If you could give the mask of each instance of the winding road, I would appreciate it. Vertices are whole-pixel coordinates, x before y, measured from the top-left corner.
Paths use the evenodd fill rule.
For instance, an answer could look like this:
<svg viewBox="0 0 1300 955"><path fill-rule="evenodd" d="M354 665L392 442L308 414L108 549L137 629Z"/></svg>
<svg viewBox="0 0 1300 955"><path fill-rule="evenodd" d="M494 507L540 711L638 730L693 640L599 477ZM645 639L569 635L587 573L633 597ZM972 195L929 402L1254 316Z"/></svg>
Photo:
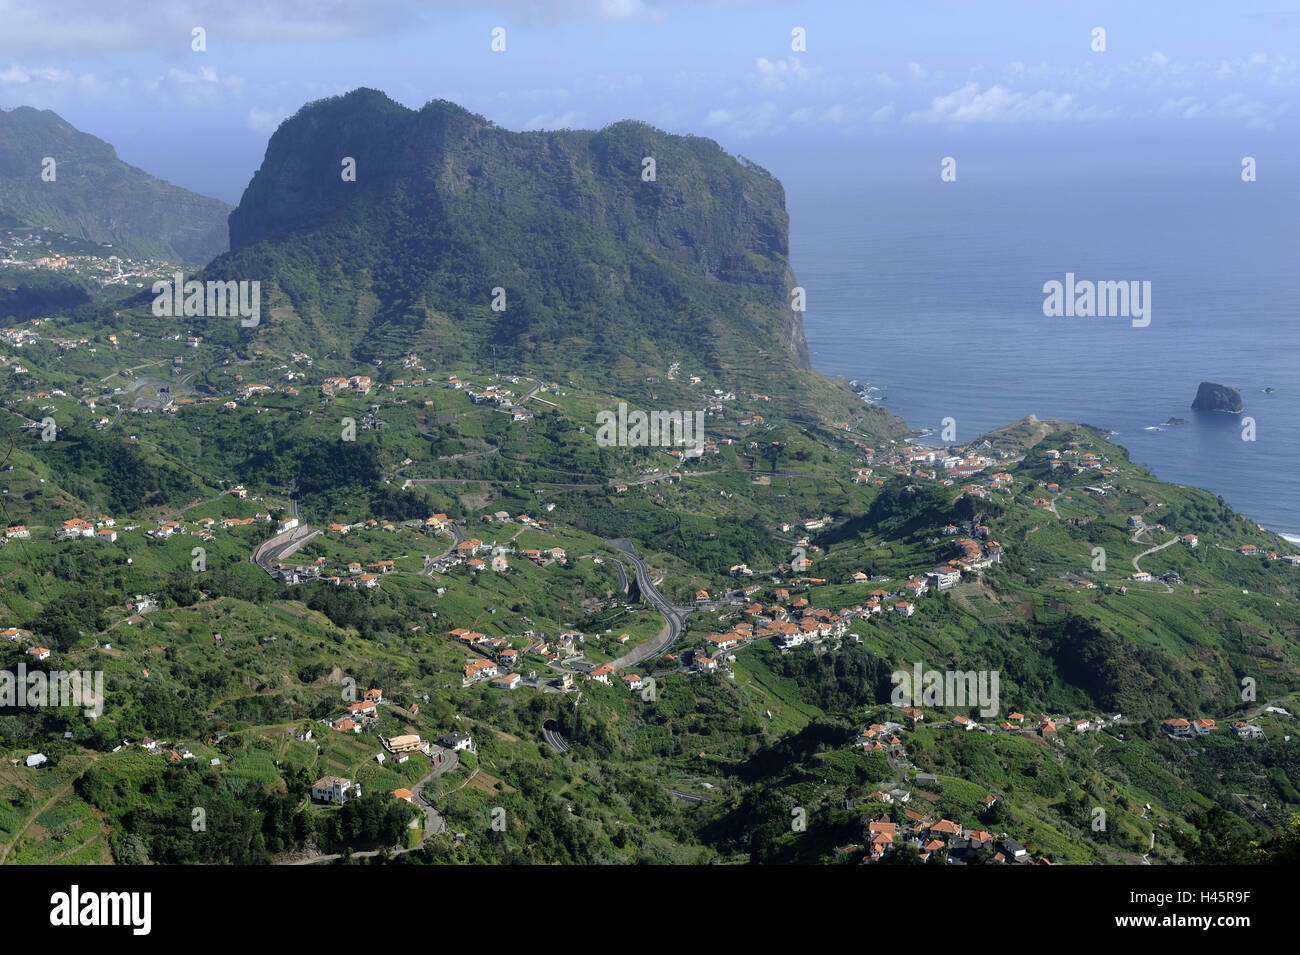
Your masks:
<svg viewBox="0 0 1300 955"><path fill-rule="evenodd" d="M306 544L312 538L321 533L320 529L314 529L306 524L285 532L261 544L254 552L251 560L269 574L273 574L272 563L289 556Z"/></svg>
<svg viewBox="0 0 1300 955"><path fill-rule="evenodd" d="M1131 559L1135 571L1142 572L1139 563L1140 559L1151 554L1167 548L1180 540L1177 535L1172 538L1163 544L1149 548ZM1135 533L1133 542L1138 543Z"/></svg>
<svg viewBox="0 0 1300 955"><path fill-rule="evenodd" d="M683 635L686 620L693 608L674 607L656 589L643 559L638 555L632 542L625 539L610 539L607 543L624 554L633 565L637 583L643 598L653 606L665 619L665 626L656 637L612 662L616 670L636 665L645 660L666 652Z"/></svg>

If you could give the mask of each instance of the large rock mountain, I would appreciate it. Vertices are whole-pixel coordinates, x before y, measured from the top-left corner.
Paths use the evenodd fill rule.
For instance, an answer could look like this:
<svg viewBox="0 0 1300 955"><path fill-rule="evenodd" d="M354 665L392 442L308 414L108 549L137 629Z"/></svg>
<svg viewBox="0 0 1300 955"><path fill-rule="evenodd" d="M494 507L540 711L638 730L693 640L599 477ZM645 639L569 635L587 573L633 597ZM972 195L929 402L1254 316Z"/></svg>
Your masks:
<svg viewBox="0 0 1300 955"><path fill-rule="evenodd" d="M112 145L75 128L52 111L21 107L0 113L0 221L45 227L73 236L113 246L133 255L162 257L177 262L204 264L228 248L224 220L230 206L159 180L119 159ZM53 182L41 178L46 156L55 159Z"/></svg>
<svg viewBox="0 0 1300 955"><path fill-rule="evenodd" d="M411 111L371 89L306 105L271 136L264 160L229 219L231 252L212 265L208 277L261 280L264 299L262 335L284 334L324 352L365 360L388 359L416 349L450 360L499 358L544 367L661 368L684 357L716 368L752 368L767 374L810 367L800 314L793 311L784 192L779 182L762 168L728 155L712 140L668 134L639 122L620 122L599 131L511 132L444 100ZM642 177L646 158L654 159L654 181ZM355 181L345 181L345 159L355 162ZM492 308L497 288L504 290L504 310Z"/></svg>

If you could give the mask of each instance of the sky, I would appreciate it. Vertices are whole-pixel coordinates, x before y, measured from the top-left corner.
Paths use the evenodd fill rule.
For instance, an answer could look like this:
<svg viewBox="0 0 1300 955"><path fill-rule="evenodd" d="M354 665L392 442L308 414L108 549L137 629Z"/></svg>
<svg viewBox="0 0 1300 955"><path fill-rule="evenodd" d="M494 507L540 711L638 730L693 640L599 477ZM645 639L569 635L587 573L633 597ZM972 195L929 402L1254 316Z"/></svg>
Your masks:
<svg viewBox="0 0 1300 955"><path fill-rule="evenodd" d="M1271 0L1085 3L1067 2L772 2L736 0L582 0L478 2L195 0L154 4L106 0L0 1L0 109L26 105L54 110L74 125L113 144L121 158L171 182L236 204L277 124L308 102L365 85L415 109L436 97L453 101L509 129L595 128L632 117L672 132L702 135L788 179L836 183L862 176L885 180L936 176L942 156L960 156L961 169L989 176L1021 176L1034 167L1058 176L1062 165L1158 167L1171 161L1237 164L1249 154L1265 169L1295 169L1300 50L1300 3ZM504 29L504 50L492 49L495 29Z"/></svg>

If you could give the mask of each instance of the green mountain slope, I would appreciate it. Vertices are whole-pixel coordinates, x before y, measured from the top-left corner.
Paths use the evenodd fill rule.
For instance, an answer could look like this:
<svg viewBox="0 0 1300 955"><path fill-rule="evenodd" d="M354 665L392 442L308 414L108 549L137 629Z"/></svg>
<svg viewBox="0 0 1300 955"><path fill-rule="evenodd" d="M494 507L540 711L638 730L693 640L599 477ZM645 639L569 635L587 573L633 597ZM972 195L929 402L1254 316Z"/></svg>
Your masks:
<svg viewBox="0 0 1300 955"><path fill-rule="evenodd" d="M79 238L112 245L136 256L154 256L187 263L205 263L227 248L226 204L157 179L119 159L111 145L72 126L52 111L23 107L0 112L0 220L49 228ZM42 177L46 157L54 158L53 182Z"/></svg>

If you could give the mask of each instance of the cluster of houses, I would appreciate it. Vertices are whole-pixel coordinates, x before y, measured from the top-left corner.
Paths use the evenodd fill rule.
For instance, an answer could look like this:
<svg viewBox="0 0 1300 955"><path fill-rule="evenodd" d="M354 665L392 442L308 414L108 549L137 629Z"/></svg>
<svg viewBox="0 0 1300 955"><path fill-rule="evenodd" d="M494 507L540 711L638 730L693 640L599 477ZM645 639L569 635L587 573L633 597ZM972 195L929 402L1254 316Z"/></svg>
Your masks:
<svg viewBox="0 0 1300 955"><path fill-rule="evenodd" d="M499 410L511 415L512 422L528 421L532 416L519 404L515 403L515 394L512 389L496 385L486 385L479 388L454 376L448 379L446 387L464 392L473 404L496 404ZM519 378L510 378L511 383L519 384Z"/></svg>
<svg viewBox="0 0 1300 955"><path fill-rule="evenodd" d="M323 395L332 395L341 391L350 391L364 396L370 392L374 384L369 376L358 375L350 377L326 377L321 384L321 391Z"/></svg>
<svg viewBox="0 0 1300 955"><path fill-rule="evenodd" d="M312 564L281 568L272 575L285 584L299 584L321 582L341 587L374 589L378 588L383 577L396 571L394 559L382 559L363 564L359 561L349 561L345 567L328 568L324 557L318 557ZM353 531L377 529L395 533L399 527L391 521L371 519L348 524L334 523L328 524L328 533L344 536ZM489 546L478 540L471 540L459 545L447 556L434 562L434 570L445 570L466 561L463 555L477 553ZM406 522L406 526L421 528L428 532L439 532L450 528L454 521L445 514L438 513L424 521Z"/></svg>
<svg viewBox="0 0 1300 955"><path fill-rule="evenodd" d="M947 819L937 819L906 806L913 796L909 789L895 787L887 791L879 789L865 797L868 802L904 806L904 821L901 825L882 817L867 824L867 844L843 846L836 849L837 855L860 854L862 862L878 861L891 846L911 846L923 863L941 851L949 864L970 864L983 860L993 864L1030 862L1030 855L1019 842L1004 835L996 837L983 829L967 828ZM861 734L856 745L866 752L880 752L893 760L906 758L908 752L898 734L905 726L893 720L869 725ZM923 711L915 706L895 705L912 727L924 719ZM966 729L974 728L977 724L965 717L956 717L952 722ZM990 809L999 798L989 793L982 800L983 810ZM928 774L917 774L917 782L934 782L934 777ZM1022 725L1025 717L1017 712L1009 718ZM1017 729L1011 723L1003 723L1003 729ZM1044 724L1051 725L1050 718L1043 717ZM992 854L979 852L991 848Z"/></svg>
<svg viewBox="0 0 1300 955"><path fill-rule="evenodd" d="M366 691L362 701L349 703L344 714L334 719L328 723L335 731L359 733L378 722L379 717L378 708L383 701L381 690L373 688Z"/></svg>
<svg viewBox="0 0 1300 955"><path fill-rule="evenodd" d="M1030 854L1020 843L1004 835L1000 837L983 829L972 829L947 819L936 820L910 808L905 810L906 820L901 829L895 821L879 820L867 823L867 834L870 838L863 861L879 860L887 848L896 845L913 847L921 861L929 861L936 852L943 852L950 865L968 865L980 861L980 850L993 851L987 858L990 864L1030 863ZM1047 859L1035 859L1035 864L1050 864Z"/></svg>
<svg viewBox="0 0 1300 955"><path fill-rule="evenodd" d="M384 559L363 565L357 561L352 561L347 564L345 574L327 569L324 565L325 559L319 556L313 564L289 568L283 568L272 574L276 579L285 584L299 584L321 582L341 587L374 589L378 588L382 577L395 571L395 562L390 559Z"/></svg>
<svg viewBox="0 0 1300 955"><path fill-rule="evenodd" d="M1218 728L1215 720L1208 718L1200 718L1189 721L1183 717L1163 720L1162 729L1172 739L1194 739L1214 731ZM1252 740L1263 739L1265 735L1261 727L1245 721L1235 721L1230 728L1238 740Z"/></svg>
<svg viewBox="0 0 1300 955"><path fill-rule="evenodd" d="M468 662L463 668L464 676L462 686L468 687L480 682L488 681L494 689L513 690L521 685L523 678L519 673L511 672L502 673L502 666L488 659L480 658ZM518 654L514 649L503 651L503 655L508 654Z"/></svg>
<svg viewBox="0 0 1300 955"><path fill-rule="evenodd" d="M896 732L902 728L901 723L887 722L883 724L873 723L860 736L858 744L865 752L882 752L893 758L905 758L907 754L904 746ZM900 790L891 790L889 794L878 792L874 793L868 798L878 798L883 802L906 801L909 797ZM923 719L919 709L908 707L904 711L913 721Z"/></svg>
<svg viewBox="0 0 1300 955"><path fill-rule="evenodd" d="M32 635L28 631L15 627L0 628L0 637L15 643L21 641L30 639ZM51 650L42 646L32 646L25 651L27 656L36 661L42 661L50 658Z"/></svg>
<svg viewBox="0 0 1300 955"><path fill-rule="evenodd" d="M1271 550L1263 551L1256 545L1247 543L1237 547L1237 553L1243 556L1253 557L1262 555L1269 560L1281 560L1294 566L1300 566L1300 554L1285 554L1280 556L1278 552Z"/></svg>
<svg viewBox="0 0 1300 955"><path fill-rule="evenodd" d="M987 732L1026 733L1037 736L1046 741L1056 740L1060 731L1069 729L1076 733L1095 732L1123 720L1122 714L1115 713L1102 717L1083 717L1071 720L1067 715L1042 715L1036 720L1028 720L1023 713L1013 712L997 723L997 727L987 726L963 715L952 716L952 724L965 731L981 729ZM913 724L925 718L920 711L913 708L904 708L904 713Z"/></svg>
<svg viewBox="0 0 1300 955"><path fill-rule="evenodd" d="M1174 718L1163 720L1162 730L1173 739L1183 739L1194 738L1205 735L1217 729L1215 720L1207 718L1200 718L1190 721L1184 718Z"/></svg>
<svg viewBox="0 0 1300 955"><path fill-rule="evenodd" d="M1108 463L1106 459L1093 452L1080 450L1084 446L1078 441L1069 441L1062 450L1048 449L1044 455L1052 470L1062 469L1067 474L1076 475L1096 470L1102 477L1113 477L1120 473L1118 469Z"/></svg>
<svg viewBox="0 0 1300 955"><path fill-rule="evenodd" d="M523 685L524 679L517 671L525 653L536 655L546 663L557 664L575 660L583 655L587 635L575 630L563 631L550 640L542 631L528 630L523 636L527 644L522 652L505 637L490 637L480 632L458 627L450 630L448 636L463 647L492 655L469 659L463 666L462 688L487 681L493 688L511 690ZM593 665L579 662L573 663L573 671L565 670L551 683L560 690L573 689L576 673L589 681L613 686L615 671L613 664ZM641 676L630 674L621 678L624 686L632 690L641 690L645 684ZM620 644L627 644L631 634L623 633L609 639Z"/></svg>
<svg viewBox="0 0 1300 955"><path fill-rule="evenodd" d="M148 737L144 737L135 744L147 752L152 754L164 756L170 762L180 762L196 759L195 754L187 747L162 741L158 741ZM218 757L214 757L208 761L210 766L219 766L221 762ZM123 740L124 746L127 741Z"/></svg>
<svg viewBox="0 0 1300 955"><path fill-rule="evenodd" d="M389 520L377 520L372 518L348 524L344 524L332 522L327 526L330 532L345 536L351 531L370 530L382 530L390 532L396 532L399 526ZM431 531L443 530L451 525L452 521L444 514L437 514L425 521L424 526Z"/></svg>
<svg viewBox="0 0 1300 955"><path fill-rule="evenodd" d="M494 559L499 573L509 568L504 554L499 553L493 554L487 562L477 556L491 551L494 545L477 538L468 538L459 542L447 553L434 561L433 569L438 572L443 572L462 565L468 567L471 571L478 572L486 569L492 565Z"/></svg>
<svg viewBox="0 0 1300 955"><path fill-rule="evenodd" d="M394 756L394 763L406 763L411 754L419 752L429 757L434 768L441 766L451 752L473 750L473 743L469 734L460 732L445 734L432 742L423 740L417 735L411 734L381 739L384 749ZM348 800L361 797L361 786L350 779L331 775L320 777L312 786L311 797L313 803L344 805ZM409 788L400 787L390 792L394 798L414 804L415 796ZM386 762L385 753L378 753L374 759L381 764Z"/></svg>
<svg viewBox="0 0 1300 955"><path fill-rule="evenodd" d="M30 329L20 327L0 328L0 340L14 347L19 348L41 341L41 336ZM32 325L39 324L34 321ZM1 359L8 356L0 356Z"/></svg>
<svg viewBox="0 0 1300 955"><path fill-rule="evenodd" d="M214 540L213 529L230 529L243 526L275 523L270 513L260 512L253 517L243 518L201 518L189 521L159 521L156 527L144 532L147 538L166 541L176 535L188 534L206 541ZM105 516L97 519L73 518L64 521L54 531L54 539L62 541L94 539L114 544L118 539L119 530L123 532L138 530L139 524L128 524L120 528L114 518ZM31 539L31 530L23 524L7 526L5 533L5 540ZM278 532L283 532L298 526L297 518L289 518L278 523Z"/></svg>
<svg viewBox="0 0 1300 955"><path fill-rule="evenodd" d="M980 445L962 449L946 447L930 448L907 444L879 449L862 447L866 463L871 466L854 466L850 472L853 483L883 485L885 481L874 474L877 469L883 467L906 476L931 480L952 486L994 466L1008 456L1005 452L993 452L989 443L985 440ZM994 474L989 484L1000 487L1010 486L1011 474Z"/></svg>
<svg viewBox="0 0 1300 955"><path fill-rule="evenodd" d="M878 861L891 846L909 847L916 852L920 862L927 862L939 852L948 864L973 864L984 860L991 864L1050 864L1045 858L1033 859L1023 845L1006 835L996 836L984 829L967 827L947 819L937 819L909 807L904 809L904 820L901 824L885 818L868 821L865 834L869 841L864 845L841 846L836 849L836 855L860 855L863 863ZM876 793L874 797L884 796L884 802L906 801L908 793L901 800L887 794ZM984 798L986 807L996 802L996 797L990 795Z"/></svg>
<svg viewBox="0 0 1300 955"><path fill-rule="evenodd" d="M753 603L742 610L746 621L735 625L729 632L711 635L705 639L709 650L728 650L757 639L772 638L780 648L789 650L807 643L817 643L827 637L843 637L853 620L862 619L888 612L910 617L915 613L915 601L932 589L942 591L954 586L965 572L979 572L1001 561L1002 547L997 541L978 542L969 538L960 538L955 542L962 555L921 575L911 577L895 590L874 589L862 603L836 611L812 608L805 597L792 598L785 587L774 590L772 604ZM872 579L860 571L848 576L849 583L868 584ZM696 605L705 605L713 602L708 592L700 589L695 596ZM751 597L761 589L756 586L748 586L739 591L744 597ZM739 565L731 569L734 576L746 576L747 566ZM988 528L980 524L973 532L987 536ZM944 529L946 533L957 534L955 525ZM809 583L823 582L818 578L809 578Z"/></svg>
<svg viewBox="0 0 1300 955"><path fill-rule="evenodd" d="M379 705L389 705L391 701L385 699L382 688L371 687L365 691L361 701L349 703L344 713L330 720L323 721L335 731L359 733L375 724L379 718ZM413 703L406 708L406 713L413 717L419 714L419 704ZM419 745L412 748L399 747L390 751L397 752L408 752L418 750ZM308 729L302 739L310 740L312 732Z"/></svg>
<svg viewBox="0 0 1300 955"><path fill-rule="evenodd" d="M110 517L102 517L95 522L82 518L75 518L64 521L60 527L55 529L55 540L74 540L80 538L88 538L110 543L116 542L117 538L116 521ZM12 536L31 537L25 526L20 526L8 528L8 531L19 531Z"/></svg>
<svg viewBox="0 0 1300 955"><path fill-rule="evenodd" d="M146 532L146 536L156 539L168 539L175 535L188 533L206 541L214 540L214 529L226 530L260 524L276 524L276 533L283 533L299 526L299 519L292 517L276 522L268 512L257 512L254 517L242 518L231 517L219 518L206 517L185 521L172 521L160 522L156 528ZM194 525L194 529L189 528L190 524Z"/></svg>

